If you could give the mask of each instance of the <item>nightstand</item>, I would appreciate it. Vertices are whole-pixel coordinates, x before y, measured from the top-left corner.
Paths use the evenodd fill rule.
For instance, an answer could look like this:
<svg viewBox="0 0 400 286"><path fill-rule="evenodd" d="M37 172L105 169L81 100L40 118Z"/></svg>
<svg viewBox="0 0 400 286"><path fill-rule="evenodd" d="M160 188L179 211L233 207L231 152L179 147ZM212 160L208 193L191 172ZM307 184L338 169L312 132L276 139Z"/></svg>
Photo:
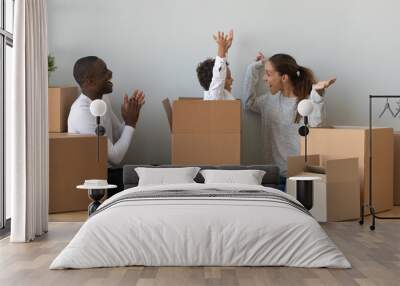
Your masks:
<svg viewBox="0 0 400 286"><path fill-rule="evenodd" d="M95 212L100 205L101 204L100 200L104 197L105 194L107 189L112 189L118 187L115 185L97 186L91 185L80 185L75 188L79 189L83 189L87 190L89 198L93 201L89 204L88 209L88 213L89 217L93 212Z"/></svg>

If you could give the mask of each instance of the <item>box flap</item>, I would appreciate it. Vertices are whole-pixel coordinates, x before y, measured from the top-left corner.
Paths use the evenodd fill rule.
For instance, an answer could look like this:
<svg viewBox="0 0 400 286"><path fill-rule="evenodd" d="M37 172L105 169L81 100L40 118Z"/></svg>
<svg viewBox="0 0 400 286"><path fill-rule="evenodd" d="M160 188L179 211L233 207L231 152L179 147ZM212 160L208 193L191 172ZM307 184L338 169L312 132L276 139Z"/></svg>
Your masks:
<svg viewBox="0 0 400 286"><path fill-rule="evenodd" d="M203 100L203 98L201 97L178 97L178 100Z"/></svg>
<svg viewBox="0 0 400 286"><path fill-rule="evenodd" d="M169 123L171 133L172 131L172 109L171 104L169 98L165 98L162 102L163 106L165 112Z"/></svg>
<svg viewBox="0 0 400 286"><path fill-rule="evenodd" d="M328 217L329 220L342 220L352 218L358 218L359 214L360 196L360 179L358 169L358 158L345 158L347 159L329 160L326 162L327 168L327 200L329 203L327 207Z"/></svg>
<svg viewBox="0 0 400 286"><path fill-rule="evenodd" d="M341 182L354 181L354 179L359 180L358 165L358 158L345 158L347 159L326 160L326 170L328 181L328 183Z"/></svg>
<svg viewBox="0 0 400 286"><path fill-rule="evenodd" d="M305 157L303 156L289 156L288 159L288 177L295 176L300 173L304 172L306 169ZM318 155L308 155L307 158L307 164L312 165L317 165L318 167L320 160L320 156Z"/></svg>

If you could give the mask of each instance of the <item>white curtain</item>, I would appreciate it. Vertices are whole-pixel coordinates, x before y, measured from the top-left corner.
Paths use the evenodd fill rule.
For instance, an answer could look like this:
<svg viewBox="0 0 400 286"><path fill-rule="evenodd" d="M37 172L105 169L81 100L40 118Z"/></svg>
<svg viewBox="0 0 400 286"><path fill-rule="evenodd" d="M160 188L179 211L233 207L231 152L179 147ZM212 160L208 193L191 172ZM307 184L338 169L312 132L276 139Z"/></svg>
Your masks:
<svg viewBox="0 0 400 286"><path fill-rule="evenodd" d="M48 136L47 103L48 85L47 56L48 52L47 43L47 23L46 0L18 0L15 2L14 45L13 95L8 98L6 117L6 148L7 152L6 159L9 176L6 179L11 190L11 231L10 242L28 242L48 231Z"/></svg>

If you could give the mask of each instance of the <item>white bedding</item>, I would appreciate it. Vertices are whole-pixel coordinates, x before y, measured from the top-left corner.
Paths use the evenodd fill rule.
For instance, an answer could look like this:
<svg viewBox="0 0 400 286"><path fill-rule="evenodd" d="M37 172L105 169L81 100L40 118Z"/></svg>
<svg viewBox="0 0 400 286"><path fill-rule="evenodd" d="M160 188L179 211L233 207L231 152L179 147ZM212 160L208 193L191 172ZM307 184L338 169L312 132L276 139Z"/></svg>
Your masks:
<svg viewBox="0 0 400 286"><path fill-rule="evenodd" d="M124 201L109 207L89 218L72 240L51 264L50 269L106 267L135 265L156 266L272 266L316 267L351 268L350 264L341 252L330 239L317 222L310 216L292 206L274 202L255 199L211 198L203 198L167 199L163 198L134 201ZM161 190L200 190L206 187L230 191L247 189L268 191L295 200L291 196L274 189L260 186L221 184L199 184L195 184L136 187L124 191L105 201L99 209L108 205L120 197L133 192Z"/></svg>

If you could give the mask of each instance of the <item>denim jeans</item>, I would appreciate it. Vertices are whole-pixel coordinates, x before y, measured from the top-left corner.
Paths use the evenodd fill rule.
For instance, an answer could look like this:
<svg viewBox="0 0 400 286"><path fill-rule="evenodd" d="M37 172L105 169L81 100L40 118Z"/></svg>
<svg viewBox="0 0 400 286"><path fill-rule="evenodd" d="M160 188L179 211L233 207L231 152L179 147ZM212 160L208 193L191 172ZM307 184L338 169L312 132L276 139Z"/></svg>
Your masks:
<svg viewBox="0 0 400 286"><path fill-rule="evenodd" d="M124 190L123 179L123 169L121 168L108 168L108 183L111 184L117 185L117 188L107 190L107 198L109 198L115 194Z"/></svg>
<svg viewBox="0 0 400 286"><path fill-rule="evenodd" d="M280 176L279 181L279 190L284 191L282 192L286 192L286 180L287 178L283 176Z"/></svg>

